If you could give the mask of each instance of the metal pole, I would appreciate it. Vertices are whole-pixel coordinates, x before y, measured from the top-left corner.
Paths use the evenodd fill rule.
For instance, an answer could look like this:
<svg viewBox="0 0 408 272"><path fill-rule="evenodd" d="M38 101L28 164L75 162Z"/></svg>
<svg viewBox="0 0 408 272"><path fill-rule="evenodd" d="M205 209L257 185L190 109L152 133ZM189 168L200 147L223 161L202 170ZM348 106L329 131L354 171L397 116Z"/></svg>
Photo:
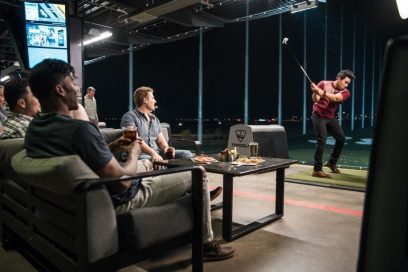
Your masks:
<svg viewBox="0 0 408 272"><path fill-rule="evenodd" d="M281 45L282 37L282 16L283 15L279 14L279 47L278 45L279 51L279 58L278 77L278 124L281 125L282 125L282 43Z"/></svg>
<svg viewBox="0 0 408 272"><path fill-rule="evenodd" d="M305 135L306 133L306 125L307 99L307 82L306 77L304 77L303 86L303 123L302 134ZM304 58L303 65L304 69L307 70L307 49L306 51L307 43L307 32L306 34L307 26L307 14L308 13L304 12L304 38L303 43L304 41L303 50L303 54Z"/></svg>
<svg viewBox="0 0 408 272"><path fill-rule="evenodd" d="M197 135L198 139L202 144L203 140L203 34L202 27L200 28L199 43L199 59L198 80L198 120Z"/></svg>
<svg viewBox="0 0 408 272"><path fill-rule="evenodd" d="M366 73L366 35L367 30L366 23L364 23L364 34L363 53L363 67L362 86L362 100L361 119L361 128L364 129L365 127L365 91L366 83L365 85Z"/></svg>
<svg viewBox="0 0 408 272"><path fill-rule="evenodd" d="M355 84L353 80L352 82L351 91L351 103L352 101L351 110L351 131L355 130L354 129L355 109L355 87L354 89ZM352 62L353 72L355 72L355 66L356 60L355 62L356 54L356 15L354 12L353 21L353 45Z"/></svg>
<svg viewBox="0 0 408 272"><path fill-rule="evenodd" d="M328 45L327 41L328 31L328 2L326 2L325 11L325 16L324 33L324 75L323 77L325 81L327 78L327 61Z"/></svg>
<svg viewBox="0 0 408 272"><path fill-rule="evenodd" d="M341 15L340 32L340 70L344 69L343 68L343 19L344 21L343 14L343 8L344 6L342 2L341 7ZM342 125L343 113L342 104L340 104L339 107L339 122L340 126Z"/></svg>
<svg viewBox="0 0 408 272"><path fill-rule="evenodd" d="M131 42L129 45L129 82L128 101L128 107L129 111L133 110L133 88L134 90L133 81L133 53L134 55L132 48L133 48L133 44Z"/></svg>
<svg viewBox="0 0 408 272"><path fill-rule="evenodd" d="M249 101L248 78L249 60L249 52L248 54L249 48L249 16L248 18L249 12L249 0L247 0L247 3L246 16L247 14L246 21L245 44L245 80L244 109L244 123L248 125L249 113L248 107Z"/></svg>
<svg viewBox="0 0 408 272"><path fill-rule="evenodd" d="M376 58L375 50L376 46L375 48L376 35L374 31L373 33L373 47L372 66L372 80L371 99L371 119L370 126L373 127L374 125L374 110L375 104L375 56Z"/></svg>

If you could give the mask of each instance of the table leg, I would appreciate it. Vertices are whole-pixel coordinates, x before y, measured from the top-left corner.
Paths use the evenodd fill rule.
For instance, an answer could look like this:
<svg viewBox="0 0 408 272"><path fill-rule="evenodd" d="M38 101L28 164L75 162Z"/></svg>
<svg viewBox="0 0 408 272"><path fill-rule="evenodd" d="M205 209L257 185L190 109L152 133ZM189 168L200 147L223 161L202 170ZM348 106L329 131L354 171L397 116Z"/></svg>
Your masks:
<svg viewBox="0 0 408 272"><path fill-rule="evenodd" d="M275 198L276 196L275 205L275 212L257 220L251 223L237 227L233 230L233 185L233 176L229 175L223 175L223 185L224 189L223 200L223 211L222 234L224 240L228 241L232 241L269 224L278 220L283 216L284 208L284 173L285 175L284 167L276 170L276 183Z"/></svg>
<svg viewBox="0 0 408 272"><path fill-rule="evenodd" d="M281 168L277 170L276 175L276 197L275 201L276 209L276 214L282 216L283 216L284 212L284 184L285 168Z"/></svg>
<svg viewBox="0 0 408 272"><path fill-rule="evenodd" d="M224 174L223 177L223 211L222 232L223 238L228 241L231 241L232 235L232 228L233 206L233 176Z"/></svg>

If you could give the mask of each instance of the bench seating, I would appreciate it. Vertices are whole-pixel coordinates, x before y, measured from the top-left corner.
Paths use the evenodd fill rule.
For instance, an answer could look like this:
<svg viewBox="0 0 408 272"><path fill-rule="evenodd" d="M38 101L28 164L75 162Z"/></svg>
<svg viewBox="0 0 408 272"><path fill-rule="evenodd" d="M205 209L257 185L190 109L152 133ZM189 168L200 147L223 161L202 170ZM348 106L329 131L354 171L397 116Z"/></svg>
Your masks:
<svg viewBox="0 0 408 272"><path fill-rule="evenodd" d="M202 271L202 176L205 170L200 167L179 168L141 173L136 176L140 178L186 171L192 172L192 193L168 204L155 207L134 209L122 215L116 215L110 196L105 187L107 183L134 178L108 179L101 179L77 156L66 156L49 159L33 159L26 156L23 149L23 139L0 140L0 236L2 245L5 249L13 247L28 254L35 265L43 270L56 271L112 271L152 256L156 256L181 245L192 242L192 257L193 271Z"/></svg>

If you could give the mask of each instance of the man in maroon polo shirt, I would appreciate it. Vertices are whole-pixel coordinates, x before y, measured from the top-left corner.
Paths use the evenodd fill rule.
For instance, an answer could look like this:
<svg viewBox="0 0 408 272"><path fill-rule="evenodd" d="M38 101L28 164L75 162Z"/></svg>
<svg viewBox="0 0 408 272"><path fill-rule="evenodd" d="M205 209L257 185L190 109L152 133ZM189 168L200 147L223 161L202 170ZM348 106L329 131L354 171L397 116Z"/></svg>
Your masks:
<svg viewBox="0 0 408 272"><path fill-rule="evenodd" d="M350 83L356 77L351 70L342 70L338 73L335 81L322 81L317 84L312 83L311 87L313 103L312 121L316 131L317 139L316 147L314 157L314 167L312 175L316 177L325 178L332 177L323 171L323 164L322 159L328 132L330 132L335 139L335 145L329 160L325 165L330 168L331 172L336 173L341 173L337 166L337 162L341 153L343 147L345 143L345 136L336 116L337 106L347 100L350 96L350 92L347 88Z"/></svg>

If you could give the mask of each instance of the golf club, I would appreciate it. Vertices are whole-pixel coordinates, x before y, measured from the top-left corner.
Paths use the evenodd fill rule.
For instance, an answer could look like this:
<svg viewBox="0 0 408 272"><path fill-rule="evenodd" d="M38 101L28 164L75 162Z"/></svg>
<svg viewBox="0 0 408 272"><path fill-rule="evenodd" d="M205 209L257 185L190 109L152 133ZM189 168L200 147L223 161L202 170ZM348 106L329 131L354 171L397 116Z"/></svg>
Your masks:
<svg viewBox="0 0 408 272"><path fill-rule="evenodd" d="M284 39L283 37L282 44L286 45L286 47L290 53L293 58L299 66L303 72L304 74L310 82L311 84L313 83L309 76L308 75L305 70L300 63L292 51L287 43L288 43L289 39L290 38L285 37Z"/></svg>

